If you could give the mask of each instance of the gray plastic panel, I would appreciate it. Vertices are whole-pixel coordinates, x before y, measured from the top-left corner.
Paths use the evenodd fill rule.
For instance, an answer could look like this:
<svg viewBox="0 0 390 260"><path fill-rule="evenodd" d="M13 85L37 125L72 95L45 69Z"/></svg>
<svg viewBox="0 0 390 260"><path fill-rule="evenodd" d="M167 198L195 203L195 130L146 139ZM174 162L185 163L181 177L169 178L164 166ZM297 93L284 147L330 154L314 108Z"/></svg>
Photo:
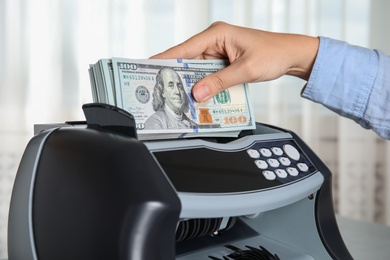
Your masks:
<svg viewBox="0 0 390 260"><path fill-rule="evenodd" d="M9 227L8 237L9 243L9 248L8 248L10 259L16 251L19 258L23 259L37 259L34 240L34 233L32 220L33 194L34 185L38 164L38 160L42 151L45 142L50 134L57 129L53 129L41 135L34 137L29 143L23 156L22 162L19 167L12 195L10 210Z"/></svg>
<svg viewBox="0 0 390 260"><path fill-rule="evenodd" d="M246 136L231 142L222 144L218 143L211 142L199 139L173 140L160 141L150 142L145 142L145 144L151 152L160 151L166 151L173 150L181 148L191 149L193 147L206 147L211 149L227 151L241 149L239 150L245 149L255 142L257 141L274 140L286 139L290 139L293 137L288 133L275 133L277 134L272 134L256 135Z"/></svg>
<svg viewBox="0 0 390 260"><path fill-rule="evenodd" d="M182 193L178 193L180 199L182 204L182 210L180 216L181 219L190 218L210 218L228 216L239 216L256 214L285 206L291 204L316 192L321 186L324 179L321 173L317 172L309 177L294 183L277 188L263 191L239 194L209 195Z"/></svg>

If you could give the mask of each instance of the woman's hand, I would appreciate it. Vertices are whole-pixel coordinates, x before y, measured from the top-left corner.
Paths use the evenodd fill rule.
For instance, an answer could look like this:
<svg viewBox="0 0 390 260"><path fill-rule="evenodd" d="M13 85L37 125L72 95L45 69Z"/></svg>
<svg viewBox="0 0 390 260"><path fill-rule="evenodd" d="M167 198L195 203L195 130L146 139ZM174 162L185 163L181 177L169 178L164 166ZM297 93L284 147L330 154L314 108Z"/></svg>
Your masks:
<svg viewBox="0 0 390 260"><path fill-rule="evenodd" d="M192 37L186 41L159 54L155 55L150 58L159 59L177 58L188 59L227 59L231 62L228 67L204 78L194 85L192 92L195 99L200 102L208 99L227 88L239 84L273 80L284 75L291 75L307 80L309 77L314 63L318 48L319 42L319 38L302 35L292 34L276 33L253 29L235 26L221 22L216 22L202 32Z"/></svg>

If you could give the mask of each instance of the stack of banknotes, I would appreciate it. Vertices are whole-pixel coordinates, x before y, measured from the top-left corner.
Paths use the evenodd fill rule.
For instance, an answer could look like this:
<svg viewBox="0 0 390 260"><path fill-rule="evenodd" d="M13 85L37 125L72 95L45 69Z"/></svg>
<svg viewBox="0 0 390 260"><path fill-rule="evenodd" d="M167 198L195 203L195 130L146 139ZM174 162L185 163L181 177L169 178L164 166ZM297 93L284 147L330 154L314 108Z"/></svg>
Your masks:
<svg viewBox="0 0 390 260"><path fill-rule="evenodd" d="M124 109L134 116L136 123L138 138L142 140L167 139L176 138L220 136L237 136L241 131L255 128L254 114L249 99L248 84L237 85L221 92L215 96L204 102L197 102L193 99L191 89L197 81L227 66L227 60L193 60L171 59L162 60L152 59L135 59L113 58L100 60L95 64L91 64L89 70L92 93L94 102L109 104Z"/></svg>

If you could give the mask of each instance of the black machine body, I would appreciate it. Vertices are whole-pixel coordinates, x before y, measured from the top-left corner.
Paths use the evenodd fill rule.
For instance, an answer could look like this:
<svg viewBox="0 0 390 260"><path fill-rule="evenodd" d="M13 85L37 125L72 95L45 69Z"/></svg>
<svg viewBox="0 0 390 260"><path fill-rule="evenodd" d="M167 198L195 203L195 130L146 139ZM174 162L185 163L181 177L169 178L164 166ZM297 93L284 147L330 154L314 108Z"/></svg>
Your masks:
<svg viewBox="0 0 390 260"><path fill-rule="evenodd" d="M9 260L86 259L157 260L221 259L252 250L268 255L269 259L352 259L338 230L333 207L331 184L332 176L329 170L307 145L293 132L260 123L254 131L246 131L236 138L198 138L171 140L141 141L137 139L134 119L128 112L112 106L100 104L88 104L83 106L87 122L69 122L65 124L37 126L37 132L27 146L19 167L12 194L8 230L8 244Z"/></svg>

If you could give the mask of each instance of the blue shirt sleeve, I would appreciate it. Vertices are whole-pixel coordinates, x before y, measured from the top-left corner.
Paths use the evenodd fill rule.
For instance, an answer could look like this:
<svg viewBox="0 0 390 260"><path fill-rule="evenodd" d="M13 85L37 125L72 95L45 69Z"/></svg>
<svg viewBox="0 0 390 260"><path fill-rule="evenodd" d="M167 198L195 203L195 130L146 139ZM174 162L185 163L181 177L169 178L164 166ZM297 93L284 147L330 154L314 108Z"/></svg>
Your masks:
<svg viewBox="0 0 390 260"><path fill-rule="evenodd" d="M352 119L365 128L374 130L380 136L390 140L390 57L386 55L382 52L348 44L348 43L324 37L320 37L320 43L316 60L313 67L311 75L306 85L301 94L305 98L321 104L343 116Z"/></svg>

